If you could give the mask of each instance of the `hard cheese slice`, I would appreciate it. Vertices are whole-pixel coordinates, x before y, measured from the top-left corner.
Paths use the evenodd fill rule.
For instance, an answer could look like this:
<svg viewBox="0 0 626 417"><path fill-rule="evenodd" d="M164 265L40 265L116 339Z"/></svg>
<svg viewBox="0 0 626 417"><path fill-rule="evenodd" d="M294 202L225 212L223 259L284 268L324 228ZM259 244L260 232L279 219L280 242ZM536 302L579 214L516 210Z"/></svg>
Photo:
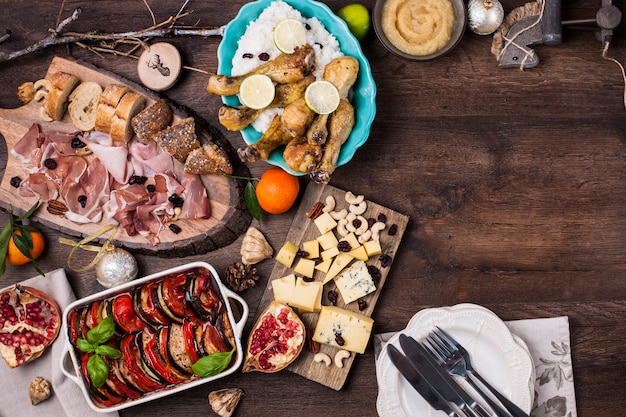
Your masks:
<svg viewBox="0 0 626 417"><path fill-rule="evenodd" d="M372 318L366 316L352 311L333 306L322 306L312 340L322 343L362 354L365 350L369 340L374 322Z"/></svg>

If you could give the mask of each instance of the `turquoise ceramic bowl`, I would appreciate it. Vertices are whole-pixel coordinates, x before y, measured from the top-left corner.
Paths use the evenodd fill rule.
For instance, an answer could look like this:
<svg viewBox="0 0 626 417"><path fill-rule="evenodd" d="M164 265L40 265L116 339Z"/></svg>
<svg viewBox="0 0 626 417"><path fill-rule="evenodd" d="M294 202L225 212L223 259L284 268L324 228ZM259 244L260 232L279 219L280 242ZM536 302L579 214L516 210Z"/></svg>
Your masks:
<svg viewBox="0 0 626 417"><path fill-rule="evenodd" d="M317 17L324 25L328 31L336 37L344 54L355 57L359 61L360 69L358 77L353 87L354 94L352 100L356 115L355 126L350 136L341 149L337 166L344 165L350 161L358 148L366 142L376 113L376 87L369 63L362 51L358 40L352 35L344 21L335 15L325 4L309 0L282 0L296 9L305 17ZM257 0L243 6L234 20L226 26L222 40L218 47L218 73L230 75L232 68L232 58L237 48L238 41L245 32L248 23L256 19L264 9L268 7L274 0ZM280 167L295 175L304 175L289 168L284 161L281 147L271 153L267 162ZM241 131L242 136L246 144L252 144L260 139L262 135L250 126ZM228 105L235 106L240 104L236 96L223 97L223 102Z"/></svg>

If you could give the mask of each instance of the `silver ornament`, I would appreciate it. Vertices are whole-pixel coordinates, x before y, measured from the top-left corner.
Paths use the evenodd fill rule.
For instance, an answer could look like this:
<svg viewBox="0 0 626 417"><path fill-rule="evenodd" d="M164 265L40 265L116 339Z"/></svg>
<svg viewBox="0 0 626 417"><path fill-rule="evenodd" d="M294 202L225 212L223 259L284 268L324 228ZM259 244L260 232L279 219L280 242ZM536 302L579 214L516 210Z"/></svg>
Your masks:
<svg viewBox="0 0 626 417"><path fill-rule="evenodd" d="M111 288L115 286L123 284L135 279L138 273L138 266L135 258L130 253L123 249L117 248L112 245L109 245L98 261L95 268L97 281L106 288Z"/></svg>
<svg viewBox="0 0 626 417"><path fill-rule="evenodd" d="M501 3L497 0L470 0L468 4L468 26L472 32L481 35L487 35L495 32L502 23L504 18L504 11Z"/></svg>

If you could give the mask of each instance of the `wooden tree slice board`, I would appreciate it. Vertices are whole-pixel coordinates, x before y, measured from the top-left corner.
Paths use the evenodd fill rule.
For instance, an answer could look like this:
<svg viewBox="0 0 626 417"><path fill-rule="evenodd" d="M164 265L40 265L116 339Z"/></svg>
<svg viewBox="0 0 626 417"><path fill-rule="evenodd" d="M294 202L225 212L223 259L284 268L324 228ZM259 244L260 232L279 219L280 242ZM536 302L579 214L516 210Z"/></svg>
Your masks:
<svg viewBox="0 0 626 417"><path fill-rule="evenodd" d="M159 235L160 243L152 245L142 236L128 236L126 232L120 228L116 233L112 243L138 253L168 257L179 257L205 253L225 246L231 243L246 231L252 219L246 207L244 199L245 182L220 175L203 175L202 179L211 202L211 218L194 220L181 219L176 222L183 230L177 235L166 228ZM16 214L26 211L36 202L36 198L26 199L19 196L15 188L10 185L11 178L15 176L25 177L23 164L9 152L35 122L39 125L42 131L77 132L67 113L61 122L44 122L39 115L40 103L32 101L22 107L14 109L0 109L0 133L4 137L8 151L7 164L0 185L0 206L7 209L11 206ZM161 97L123 78L90 65L62 58L54 57L48 69L48 74L61 71L76 75L82 81L93 81L99 83L103 88L112 83L123 84L144 95L148 106ZM71 236L80 237L89 236L108 224L105 219L99 223L77 224L62 216L52 215L45 208L39 207L32 219ZM234 168L234 176L251 177L247 167L239 162L234 149L218 129L195 117L199 139L209 138L226 150ZM175 115L174 122L188 116L186 111L170 102ZM182 165L175 161L175 171L182 172ZM101 243L109 236L105 235L95 240Z"/></svg>
<svg viewBox="0 0 626 417"><path fill-rule="evenodd" d="M336 202L336 210L349 207L345 200L346 191L327 185L322 185L311 182L307 187L291 226L285 240L291 242L302 248L302 243L319 237L320 233L317 227L307 215L308 210L317 202L324 203L328 195L333 196ZM306 345L301 354L287 369L306 378L339 391L344 385L354 361L359 354L352 353L348 359L344 360L342 369L332 364L328 368L322 363L313 362L314 355ZM410 217L368 200L366 195L367 209L363 215L366 219L370 217L376 218L381 214L386 216L386 229L380 233L380 242L383 254L387 255L394 259ZM339 294L337 306L357 312L371 317L391 267L382 267L378 256L373 256L365 263L378 267L381 273L381 277L376 290L363 298L368 305L360 312L356 301L346 305L332 280L324 285L324 294L322 300L322 305L330 305L327 296L329 290L334 290ZM276 261L259 306L257 316L274 300L273 290L271 284L272 280L294 273L292 268L288 268ZM315 328L319 313L298 313L311 335ZM335 354L339 349L326 345L320 345L320 351L327 354L333 359ZM315 281L322 281L325 275L317 270L313 277ZM394 223L397 227L397 232L391 236L388 232Z"/></svg>

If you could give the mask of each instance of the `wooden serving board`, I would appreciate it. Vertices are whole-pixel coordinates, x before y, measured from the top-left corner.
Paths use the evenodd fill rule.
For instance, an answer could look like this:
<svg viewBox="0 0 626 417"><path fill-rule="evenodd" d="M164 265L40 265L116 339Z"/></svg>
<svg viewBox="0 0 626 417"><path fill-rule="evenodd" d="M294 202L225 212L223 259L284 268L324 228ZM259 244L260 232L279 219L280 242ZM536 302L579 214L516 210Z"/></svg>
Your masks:
<svg viewBox="0 0 626 417"><path fill-rule="evenodd" d="M301 247L302 243L319 237L320 233L317 227L307 215L308 210L317 202L325 203L326 197L332 195L337 203L336 210L349 207L344 198L346 191L327 185L320 185L312 182L308 185L285 241L289 241ZM350 357L344 361L344 367L340 368L332 364L328 367L321 363L312 362L314 355L306 345L301 354L287 369L304 377L339 391L344 384L355 359L359 354L352 353ZM388 218L385 222L387 226L380 234L380 242L383 253L394 258L408 223L408 216L397 212L368 200L367 201L367 210L363 216L377 218L379 214L384 214ZM372 314L391 267L382 267L378 256L373 256L365 263L378 267L381 273L381 278L375 291L363 298L367 303L366 308L360 312L356 301L346 305L332 280L324 285L324 294L322 300L322 305L330 305L327 296L328 290L335 290L338 294L337 306L351 310L368 316ZM271 281L294 272L293 269L276 262L257 311L261 313L274 298ZM319 313L298 313L311 335L315 328ZM326 345L320 345L320 352L325 352L332 358L339 349ZM322 281L325 275L319 271L315 271L314 281ZM389 226L397 224L397 232L393 235L388 234Z"/></svg>
<svg viewBox="0 0 626 417"><path fill-rule="evenodd" d="M165 228L159 235L160 243L154 246L141 236L129 236L119 228L113 241L115 245L140 253L169 257L186 256L205 253L225 246L231 243L247 230L252 218L246 207L244 199L245 182L228 178L222 175L204 175L202 179L211 202L211 216L207 219L176 221L183 231L177 235ZM0 109L0 132L5 140L8 152L7 163L0 187L0 206L6 209L12 206L15 213L25 212L36 202L36 198L28 199L21 198L10 184L11 177L19 176L24 180L24 165L9 152L34 123L38 123L42 131L52 131L73 132L77 130L71 122L68 113L61 122L44 122L39 115L40 103L32 101L22 107L14 109ZM161 97L128 80L90 65L62 58L55 57L50 64L47 74L62 71L76 75L82 81L93 81L99 83L103 88L112 83L124 84L144 95L148 106ZM61 216L52 215L42 206L35 214L34 219L54 229L72 236L81 237L88 236L106 226L106 220L95 224L77 224ZM195 117L198 136L208 138L225 149L234 167L234 174L243 177L251 177L247 167L239 162L234 149L218 129ZM174 123L182 118L189 116L188 112L170 102L174 115ZM175 161L175 169L182 173L182 165ZM103 242L107 236L103 236L96 241Z"/></svg>

